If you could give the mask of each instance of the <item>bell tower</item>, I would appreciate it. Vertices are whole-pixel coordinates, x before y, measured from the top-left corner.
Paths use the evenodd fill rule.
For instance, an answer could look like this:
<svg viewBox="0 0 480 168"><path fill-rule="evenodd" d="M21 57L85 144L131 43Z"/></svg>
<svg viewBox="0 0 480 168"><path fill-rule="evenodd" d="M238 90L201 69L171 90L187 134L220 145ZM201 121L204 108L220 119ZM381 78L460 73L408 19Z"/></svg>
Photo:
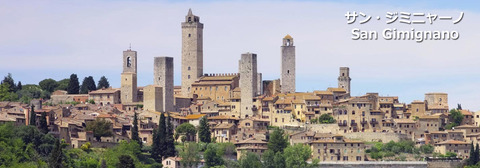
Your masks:
<svg viewBox="0 0 480 168"><path fill-rule="evenodd" d="M122 103L126 103L137 102L137 52L130 49L126 50L128 51L123 51L123 71L121 75L121 101Z"/></svg>
<svg viewBox="0 0 480 168"><path fill-rule="evenodd" d="M347 94L350 94L350 88L351 78L349 76L349 67L340 67L340 73L338 79L338 88L342 88L345 89Z"/></svg>
<svg viewBox="0 0 480 168"><path fill-rule="evenodd" d="M181 83L182 81L181 90L183 96L191 97L192 95L191 88L193 83L200 78L203 74L203 25L200 21L200 17L193 15L191 9L189 9L188 13L185 17L185 22L182 22L181 27L182 25L182 74Z"/></svg>
<svg viewBox="0 0 480 168"><path fill-rule="evenodd" d="M295 80L296 76L295 63L295 47L293 44L293 39L290 35L286 35L283 39L283 43L281 47L281 57L282 61L281 66L281 93L295 93Z"/></svg>

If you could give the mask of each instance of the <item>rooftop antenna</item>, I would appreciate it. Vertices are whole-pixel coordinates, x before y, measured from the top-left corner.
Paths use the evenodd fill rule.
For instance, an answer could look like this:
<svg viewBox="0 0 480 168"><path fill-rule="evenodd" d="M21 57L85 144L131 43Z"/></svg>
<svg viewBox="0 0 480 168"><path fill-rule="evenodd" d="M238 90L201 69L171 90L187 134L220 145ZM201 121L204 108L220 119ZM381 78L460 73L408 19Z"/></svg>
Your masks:
<svg viewBox="0 0 480 168"><path fill-rule="evenodd" d="M129 43L129 52L131 49L131 43Z"/></svg>

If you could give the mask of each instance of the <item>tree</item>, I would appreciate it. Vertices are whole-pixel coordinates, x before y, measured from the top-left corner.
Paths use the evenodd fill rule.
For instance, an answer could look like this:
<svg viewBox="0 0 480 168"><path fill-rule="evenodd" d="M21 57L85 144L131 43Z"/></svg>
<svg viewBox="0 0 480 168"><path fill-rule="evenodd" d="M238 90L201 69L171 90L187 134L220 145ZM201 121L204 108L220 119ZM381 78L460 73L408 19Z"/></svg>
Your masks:
<svg viewBox="0 0 480 168"><path fill-rule="evenodd" d="M107 78L104 76L102 76L98 82L97 89L108 88L110 87L110 85Z"/></svg>
<svg viewBox="0 0 480 168"><path fill-rule="evenodd" d="M90 77L85 77L82 83L80 90L80 94L88 94L88 92L96 90L96 86L94 80L92 76L88 76Z"/></svg>
<svg viewBox="0 0 480 168"><path fill-rule="evenodd" d="M39 82L39 85L41 89L47 91L51 93L52 92L58 87L58 85L57 81L54 80L50 78L46 79L45 79Z"/></svg>
<svg viewBox="0 0 480 168"><path fill-rule="evenodd" d="M266 168L276 168L275 165L274 161L275 155L275 153L271 150L267 150L262 156L263 166Z"/></svg>
<svg viewBox="0 0 480 168"><path fill-rule="evenodd" d="M306 162L310 157L312 152L310 147L306 145L302 144L295 144L294 146L290 146L286 148L285 147L284 155L285 159L286 167L293 168L299 168L310 167L314 165L310 165Z"/></svg>
<svg viewBox="0 0 480 168"><path fill-rule="evenodd" d="M56 86L58 87L54 89L57 90L64 90L66 91L68 87L70 80L69 78L64 78L66 79L63 79L59 81L57 81L58 86Z"/></svg>
<svg viewBox="0 0 480 168"><path fill-rule="evenodd" d="M183 123L176 128L175 131L178 134L185 134L186 136L186 140L189 141L194 141L193 137L195 136L197 131L196 130L195 126L187 122Z"/></svg>
<svg viewBox="0 0 480 168"><path fill-rule="evenodd" d="M205 116L201 118L199 125L199 138L201 142L210 143L211 141L211 132L209 127L208 120L206 116Z"/></svg>
<svg viewBox="0 0 480 168"><path fill-rule="evenodd" d="M452 129L453 127L458 126L462 123L464 117L462 113L461 114L460 110L459 110L454 109L450 110L449 114L449 118L453 120L448 124L447 123L446 129Z"/></svg>
<svg viewBox="0 0 480 168"><path fill-rule="evenodd" d="M327 114L323 114L319 117L318 121L323 124L327 124L336 123L336 121L331 115Z"/></svg>
<svg viewBox="0 0 480 168"><path fill-rule="evenodd" d="M462 110L461 104L457 104L457 110Z"/></svg>
<svg viewBox="0 0 480 168"><path fill-rule="evenodd" d="M46 113L44 112L42 112L41 117L39 121L40 123L39 122L40 126L40 129L42 133L47 134L49 131L47 122Z"/></svg>
<svg viewBox="0 0 480 168"><path fill-rule="evenodd" d="M67 88L68 95L69 94L78 94L79 92L79 87L80 89L78 78L76 74L72 74L70 77L69 82Z"/></svg>
<svg viewBox="0 0 480 168"><path fill-rule="evenodd" d="M475 157L477 157L475 152L475 148L473 142L471 142L471 147L468 160L467 161L467 165L475 165L478 159Z"/></svg>
<svg viewBox="0 0 480 168"><path fill-rule="evenodd" d="M474 159L475 164L478 164L480 160L480 150L478 142L476 145L475 152L474 151L475 155L474 154L475 161Z"/></svg>
<svg viewBox="0 0 480 168"><path fill-rule="evenodd" d="M15 84L13 79L11 73L8 73L8 75L4 77L4 81L3 79L2 82L0 84L4 84L4 83L8 84L9 87L8 92L16 92Z"/></svg>
<svg viewBox="0 0 480 168"><path fill-rule="evenodd" d="M59 140L57 140L56 139L54 148L49 158L49 167L54 168L59 168L64 167L63 164L63 153L61 145Z"/></svg>
<svg viewBox="0 0 480 168"><path fill-rule="evenodd" d="M165 116L163 112L160 116L160 118L158 128L157 127L155 131L154 129L153 141L152 150L152 158L158 162L161 162L162 157L165 156L166 146L166 139L165 141L166 133L166 127Z"/></svg>
<svg viewBox="0 0 480 168"><path fill-rule="evenodd" d="M259 156L251 152L247 152L246 154L241 157L239 161L240 167L241 168L261 168L262 166L262 162L260 160Z"/></svg>
<svg viewBox="0 0 480 168"><path fill-rule="evenodd" d="M273 151L274 153L281 152L288 146L288 140L284 133L284 130L283 130L279 128L275 128L273 132L270 136L268 144L268 149Z"/></svg>
<svg viewBox="0 0 480 168"><path fill-rule="evenodd" d="M87 123L86 131L92 131L96 140L100 142L101 141L101 137L106 137L114 135L111 128L112 124L111 122L104 119L97 118L93 121L91 121Z"/></svg>
<svg viewBox="0 0 480 168"><path fill-rule="evenodd" d="M117 168L135 168L134 160L133 160L131 156L127 155L121 155L119 158L119 163L117 164Z"/></svg>
<svg viewBox="0 0 480 168"><path fill-rule="evenodd" d="M141 149L142 147L142 141L139 136L138 129L138 121L137 114L135 111L134 116L134 118L132 132L132 138L131 138L132 140L137 142L140 146Z"/></svg>
<svg viewBox="0 0 480 168"><path fill-rule="evenodd" d="M180 162L182 163L183 167L197 167L201 159L200 150L200 149L197 143L186 143L183 148L184 149L180 150L179 155L182 159Z"/></svg>
<svg viewBox="0 0 480 168"><path fill-rule="evenodd" d="M16 90L18 90L16 91L22 90L22 84L20 80L17 84Z"/></svg>
<svg viewBox="0 0 480 168"><path fill-rule="evenodd" d="M286 167L285 158L283 154L281 152L277 152L274 157L274 164L276 168L284 168Z"/></svg>
<svg viewBox="0 0 480 168"><path fill-rule="evenodd" d="M34 109L34 107L36 106L32 105L31 106L29 121L29 125L36 126L36 115Z"/></svg>
<svg viewBox="0 0 480 168"><path fill-rule="evenodd" d="M211 143L207 145L207 148L204 153L205 166L207 167L211 167L223 165L223 161L224 162L221 156L217 154L217 148L216 144L212 143Z"/></svg>
<svg viewBox="0 0 480 168"><path fill-rule="evenodd" d="M173 134L173 126L171 122L171 117L169 113L167 118L166 125L166 136L165 141L166 149L164 158L165 157L172 157L176 155L175 145L174 142L175 142Z"/></svg>

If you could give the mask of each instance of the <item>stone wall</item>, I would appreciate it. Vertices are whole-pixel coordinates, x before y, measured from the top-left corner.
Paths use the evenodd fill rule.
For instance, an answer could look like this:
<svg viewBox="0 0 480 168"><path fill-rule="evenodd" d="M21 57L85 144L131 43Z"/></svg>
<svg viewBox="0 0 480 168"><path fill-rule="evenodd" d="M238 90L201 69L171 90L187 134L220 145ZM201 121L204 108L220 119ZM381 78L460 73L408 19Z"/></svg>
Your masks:
<svg viewBox="0 0 480 168"><path fill-rule="evenodd" d="M397 142L401 140L407 140L409 139L407 135L405 134L388 133L380 132L357 132L353 133L350 133L344 134L345 137L349 139L354 139L363 141L368 142L381 142L386 143L393 140L393 141Z"/></svg>
<svg viewBox="0 0 480 168"><path fill-rule="evenodd" d="M415 161L417 162L405 162L397 161L387 162L381 161L383 162L320 162L318 167L325 168L429 168L427 162Z"/></svg>

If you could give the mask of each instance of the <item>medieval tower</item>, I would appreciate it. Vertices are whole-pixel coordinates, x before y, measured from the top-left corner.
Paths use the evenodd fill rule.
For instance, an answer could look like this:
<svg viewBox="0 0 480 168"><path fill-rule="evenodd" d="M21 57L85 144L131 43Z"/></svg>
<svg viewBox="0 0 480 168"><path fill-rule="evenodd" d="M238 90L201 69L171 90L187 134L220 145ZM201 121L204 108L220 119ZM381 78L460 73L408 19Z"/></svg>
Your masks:
<svg viewBox="0 0 480 168"><path fill-rule="evenodd" d="M191 89L193 83L203 75L203 25L200 21L200 17L193 15L190 8L187 15L185 18L185 22L182 22L182 61L182 76L181 83L182 81L181 89L182 95L188 97L192 96Z"/></svg>
<svg viewBox="0 0 480 168"><path fill-rule="evenodd" d="M296 79L295 72L295 47L293 44L293 39L290 35L286 35L283 39L283 44L281 47L281 56L282 60L281 65L281 93L295 93L295 77Z"/></svg>
<svg viewBox="0 0 480 168"><path fill-rule="evenodd" d="M123 71L121 75L121 101L122 103L126 103L137 102L137 52L130 49L126 50L128 51L123 51Z"/></svg>
<svg viewBox="0 0 480 168"><path fill-rule="evenodd" d="M174 81L174 66L173 57L155 57L154 60L154 85L161 87L162 87L162 99L163 109L160 110L163 112L174 111L173 106L174 102L173 91L174 85L173 87Z"/></svg>
<svg viewBox="0 0 480 168"><path fill-rule="evenodd" d="M257 93L257 76L258 78L257 69L257 55L253 53L246 53L241 55L241 58L239 62L240 78L240 86L241 96L240 94L241 101L240 105L241 110L240 111L241 113L240 118L246 118L253 115L254 108L253 105L253 97L255 97Z"/></svg>
<svg viewBox="0 0 480 168"><path fill-rule="evenodd" d="M342 88L345 89L347 94L350 94L350 84L351 78L349 76L349 68L347 67L340 67L340 73L338 79L338 88Z"/></svg>

